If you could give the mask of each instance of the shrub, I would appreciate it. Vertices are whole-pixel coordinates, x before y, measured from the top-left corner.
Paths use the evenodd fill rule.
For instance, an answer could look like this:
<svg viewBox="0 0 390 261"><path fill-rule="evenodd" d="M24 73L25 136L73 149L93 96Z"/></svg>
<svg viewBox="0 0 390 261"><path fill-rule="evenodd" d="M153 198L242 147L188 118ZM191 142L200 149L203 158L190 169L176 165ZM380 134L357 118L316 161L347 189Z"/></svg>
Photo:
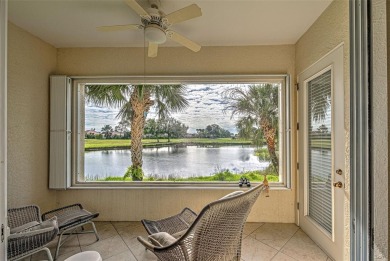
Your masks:
<svg viewBox="0 0 390 261"><path fill-rule="evenodd" d="M131 177L133 181L142 181L143 179L144 174L142 168L138 166L139 167L136 167L132 165L127 170L123 178L124 179Z"/></svg>

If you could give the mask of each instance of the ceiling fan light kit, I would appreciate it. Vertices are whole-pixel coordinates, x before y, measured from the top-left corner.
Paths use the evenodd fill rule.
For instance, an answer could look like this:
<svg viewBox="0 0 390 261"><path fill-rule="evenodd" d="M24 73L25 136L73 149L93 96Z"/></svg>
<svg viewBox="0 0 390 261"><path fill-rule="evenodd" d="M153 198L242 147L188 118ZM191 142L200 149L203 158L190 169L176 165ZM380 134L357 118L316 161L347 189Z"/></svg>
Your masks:
<svg viewBox="0 0 390 261"><path fill-rule="evenodd" d="M146 26L144 30L145 30L145 38L150 42L158 44L162 44L165 43L167 38L166 35L165 31L161 29L161 27L152 24L147 26Z"/></svg>
<svg viewBox="0 0 390 261"><path fill-rule="evenodd" d="M149 0L151 8L147 9L148 12L144 9L134 0L125 0L125 3L137 13L141 18L142 25L124 25L104 26L98 27L98 30L104 32L125 30L134 29L144 29L145 39L149 42L148 57L157 57L158 45L166 42L167 36L174 41L182 45L195 52L199 51L202 47L200 45L183 36L178 33L173 31L170 29L171 25L195 18L202 15L201 10L196 4L193 4L171 13L167 15L159 9L160 5L160 0Z"/></svg>

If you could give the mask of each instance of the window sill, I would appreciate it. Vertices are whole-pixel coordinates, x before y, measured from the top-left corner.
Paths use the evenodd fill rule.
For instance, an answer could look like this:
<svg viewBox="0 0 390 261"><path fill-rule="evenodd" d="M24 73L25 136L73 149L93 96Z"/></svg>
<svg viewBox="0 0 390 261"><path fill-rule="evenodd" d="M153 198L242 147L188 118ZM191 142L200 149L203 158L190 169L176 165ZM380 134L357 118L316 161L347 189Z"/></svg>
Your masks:
<svg viewBox="0 0 390 261"><path fill-rule="evenodd" d="M254 187L262 183L251 183L252 186L250 187L245 186L239 187L237 183L213 182L153 182L133 182L129 183L121 182L90 182L86 183L80 183L74 184L68 188L69 190L100 189L105 189L103 190L112 189L162 189L166 190L173 189L186 189L203 190L201 189L209 190L213 190L217 189L224 190L229 190L246 189ZM270 183L270 190L291 190L291 188L286 187L286 185L282 183Z"/></svg>

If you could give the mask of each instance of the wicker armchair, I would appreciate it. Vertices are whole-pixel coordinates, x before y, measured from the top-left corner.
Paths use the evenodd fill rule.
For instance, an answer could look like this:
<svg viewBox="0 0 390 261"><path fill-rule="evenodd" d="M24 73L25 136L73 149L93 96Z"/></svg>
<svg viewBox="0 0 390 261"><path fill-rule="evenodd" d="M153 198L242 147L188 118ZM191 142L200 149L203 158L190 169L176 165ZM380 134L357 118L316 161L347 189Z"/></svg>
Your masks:
<svg viewBox="0 0 390 261"><path fill-rule="evenodd" d="M58 220L59 232L59 237L54 258L57 259L59 252L60 247L64 244L69 236L73 234L77 234L94 233L98 242L99 237L94 224L93 219L99 216L99 213L92 213L84 209L80 203L71 205L56 209L42 214L42 220L46 220L56 216ZM84 231L84 225L91 224L93 230L89 231ZM83 228L81 232L76 231L79 227ZM64 235L68 236L63 239Z"/></svg>
<svg viewBox="0 0 390 261"><path fill-rule="evenodd" d="M239 261L241 257L241 250L243 227L251 209L264 187L264 185L260 185L240 194L235 194L230 197L223 198L206 205L188 229L183 235L176 239L168 234L168 238L156 243L153 236L164 234L164 232L150 235L148 240L138 236L138 241L155 254L160 260L173 261L179 261L232 260Z"/></svg>
<svg viewBox="0 0 390 261"><path fill-rule="evenodd" d="M7 260L19 260L41 251L46 251L49 260L53 261L50 250L45 246L56 237L59 230L57 225L56 218L53 218L52 227L51 225L41 228L42 222L40 215L40 210L38 206L32 205L16 208L8 209L8 225L13 233L8 237Z"/></svg>

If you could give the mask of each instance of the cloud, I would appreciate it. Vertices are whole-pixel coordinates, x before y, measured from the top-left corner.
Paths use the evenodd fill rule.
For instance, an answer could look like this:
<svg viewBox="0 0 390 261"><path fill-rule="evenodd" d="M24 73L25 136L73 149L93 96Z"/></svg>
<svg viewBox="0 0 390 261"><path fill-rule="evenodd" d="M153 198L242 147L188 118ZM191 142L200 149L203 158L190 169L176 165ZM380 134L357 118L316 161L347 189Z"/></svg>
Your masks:
<svg viewBox="0 0 390 261"><path fill-rule="evenodd" d="M210 86L206 86L206 88L204 84L199 84L201 85L190 85L193 87L188 90L189 93L196 92L210 91L211 89L211 87Z"/></svg>
<svg viewBox="0 0 390 261"><path fill-rule="evenodd" d="M186 97L190 105L183 112L171 114L171 115L189 127L189 132L193 133L200 128L205 128L209 125L213 124L217 124L233 133L237 132L235 125L236 118L230 119L230 115L229 111L224 111L224 109L228 103L222 96L222 93L233 86L237 86L237 84L191 84L187 86ZM119 110L105 107L99 107L87 105L85 111L86 118L85 123L86 129L94 128L99 131L104 125L108 124L115 127L120 120L115 118ZM146 117L151 118L156 118L156 113L152 108Z"/></svg>

